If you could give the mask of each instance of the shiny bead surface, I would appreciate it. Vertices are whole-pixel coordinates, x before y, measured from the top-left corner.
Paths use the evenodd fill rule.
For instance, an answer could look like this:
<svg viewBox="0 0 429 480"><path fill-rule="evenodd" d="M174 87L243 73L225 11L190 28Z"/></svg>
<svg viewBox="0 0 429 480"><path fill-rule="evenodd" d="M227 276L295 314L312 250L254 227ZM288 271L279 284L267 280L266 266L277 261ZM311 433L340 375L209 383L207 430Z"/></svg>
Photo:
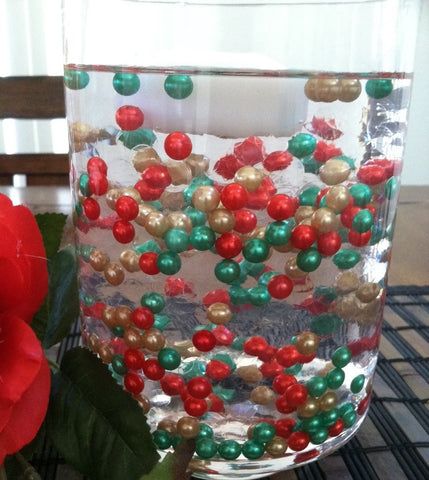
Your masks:
<svg viewBox="0 0 429 480"><path fill-rule="evenodd" d="M250 399L253 403L263 405L267 405L273 401L274 397L274 393L269 387L265 386L258 386L251 391L250 395Z"/></svg>
<svg viewBox="0 0 429 480"><path fill-rule="evenodd" d="M175 131L177 132L170 133L166 138L164 142L164 148L167 155L174 160L183 160L191 154L192 150L192 143L190 138L184 133Z"/></svg>
<svg viewBox="0 0 429 480"><path fill-rule="evenodd" d="M333 365L338 368L343 368L350 362L351 358L351 353L348 347L338 347L334 352L331 357Z"/></svg>
<svg viewBox="0 0 429 480"><path fill-rule="evenodd" d="M104 271L104 276L107 282L113 286L117 286L121 284L124 280L125 279L125 275L123 270L121 266L115 263L111 263L106 266L106 267Z"/></svg>
<svg viewBox="0 0 429 480"><path fill-rule="evenodd" d="M218 447L217 443L213 440L208 438L202 438L204 439L199 439L196 444L196 450L195 450L198 456L203 459L209 459L215 456L217 452Z"/></svg>
<svg viewBox="0 0 429 480"><path fill-rule="evenodd" d="M319 405L319 409L322 411L328 411L332 409L336 406L337 402L337 397L335 393L336 392L327 392L319 399L318 403Z"/></svg>
<svg viewBox="0 0 429 480"><path fill-rule="evenodd" d="M182 437L188 440L197 437L200 431L200 426L199 422L196 418L190 417L183 417L178 420L177 425L177 433Z"/></svg>
<svg viewBox="0 0 429 480"><path fill-rule="evenodd" d="M232 318L232 313L230 307L226 304L218 302L215 302L208 307L207 312L207 319L211 322L217 325L222 325L229 322Z"/></svg>
<svg viewBox="0 0 429 480"><path fill-rule="evenodd" d="M128 131L135 130L141 127L144 121L144 115L140 108L135 106L129 105L125 105L117 109L115 116L116 122L121 129Z"/></svg>
<svg viewBox="0 0 429 480"><path fill-rule="evenodd" d="M312 154L316 147L317 140L313 135L305 133L299 133L291 138L288 143L288 150L291 154L300 159L304 157Z"/></svg>
<svg viewBox="0 0 429 480"><path fill-rule="evenodd" d="M152 434L154 443L156 444L158 448L162 450L167 449L171 446L172 442L172 439L170 433L164 430L157 430Z"/></svg>
<svg viewBox="0 0 429 480"><path fill-rule="evenodd" d="M356 394L360 392L363 388L365 383L365 376L362 374L360 374L353 378L353 379L350 386L352 393Z"/></svg>
<svg viewBox="0 0 429 480"><path fill-rule="evenodd" d="M162 348L158 354L158 360L161 366L166 370L174 370L180 365L181 361L181 357L179 353L176 349L170 348Z"/></svg>
<svg viewBox="0 0 429 480"><path fill-rule="evenodd" d="M253 431L252 438L257 441L262 443L266 443L274 438L276 432L275 428L272 424L264 422L260 422L254 426Z"/></svg>
<svg viewBox="0 0 429 480"><path fill-rule="evenodd" d="M376 99L381 99L390 95L393 90L393 83L391 79L372 79L368 80L365 86L365 90L369 97Z"/></svg>
<svg viewBox="0 0 429 480"><path fill-rule="evenodd" d="M339 269L343 270L350 269L357 265L361 259L360 253L354 250L346 249L342 249L337 253L333 256L333 262Z"/></svg>
<svg viewBox="0 0 429 480"><path fill-rule="evenodd" d="M276 221L278 222L273 222L268 225L265 232L265 240L271 245L275 246L284 245L288 242L291 237L292 229L290 223L283 221Z"/></svg>
<svg viewBox="0 0 429 480"><path fill-rule="evenodd" d="M325 392L327 388L327 384L326 380L322 377L314 376L316 377L311 378L306 384L306 386L310 395L317 398L323 395Z"/></svg>
<svg viewBox="0 0 429 480"><path fill-rule="evenodd" d="M276 436L266 444L265 448L267 453L274 458L278 458L283 456L285 454L287 447L287 441L283 438L279 436Z"/></svg>
<svg viewBox="0 0 429 480"><path fill-rule="evenodd" d="M190 76L181 74L172 74L167 76L164 82L164 88L167 94L173 99L182 100L190 96L193 90L193 82Z"/></svg>
<svg viewBox="0 0 429 480"><path fill-rule="evenodd" d="M140 87L140 81L139 77L135 74L126 72L119 72L114 75L113 80L113 86L116 92L124 96L129 96L137 93Z"/></svg>
<svg viewBox="0 0 429 480"><path fill-rule="evenodd" d="M318 251L313 248L303 251L299 252L296 258L296 264L298 268L302 271L307 272L312 272L316 270L321 265L322 258Z"/></svg>
<svg viewBox="0 0 429 480"><path fill-rule="evenodd" d="M85 88L89 84L90 78L88 73L84 71L78 70L65 69L64 74L64 82L66 87L72 90L80 90Z"/></svg>
<svg viewBox="0 0 429 480"><path fill-rule="evenodd" d="M336 368L327 373L326 379L327 387L334 390L339 388L343 383L345 379L345 374L343 370L339 368Z"/></svg>
<svg viewBox="0 0 429 480"><path fill-rule="evenodd" d="M328 185L336 185L341 183L348 179L351 169L347 162L339 159L329 159L320 169L319 175L321 180Z"/></svg>
<svg viewBox="0 0 429 480"><path fill-rule="evenodd" d="M234 460L238 458L240 456L241 452L241 447L239 443L233 440L224 440L219 444L218 451L220 456L226 460Z"/></svg>
<svg viewBox="0 0 429 480"><path fill-rule="evenodd" d="M296 344L296 348L300 354L305 355L309 355L313 354L317 351L319 344L320 340L318 336L312 332L304 332L299 334L297 338Z"/></svg>
<svg viewBox="0 0 429 480"><path fill-rule="evenodd" d="M255 440L247 440L242 446L242 454L247 458L253 460L255 460L261 457L264 453L264 446L259 442Z"/></svg>
<svg viewBox="0 0 429 480"><path fill-rule="evenodd" d="M244 258L250 262L255 263L262 262L267 259L269 252L269 247L268 243L264 240L255 238L248 241L245 245L243 249L243 254Z"/></svg>
<svg viewBox="0 0 429 480"><path fill-rule="evenodd" d="M339 85L338 100L349 103L354 101L361 95L362 87L359 79L353 79L343 78L339 80Z"/></svg>
<svg viewBox="0 0 429 480"><path fill-rule="evenodd" d="M220 201L220 195L216 188L209 186L204 186L204 185L197 188L194 192L192 196L192 202L195 208L203 212L210 212L216 209Z"/></svg>
<svg viewBox="0 0 429 480"><path fill-rule="evenodd" d="M240 267L238 263L232 260L227 260L227 259L218 263L215 268L215 274L216 278L220 281L228 284L232 283L240 277Z"/></svg>

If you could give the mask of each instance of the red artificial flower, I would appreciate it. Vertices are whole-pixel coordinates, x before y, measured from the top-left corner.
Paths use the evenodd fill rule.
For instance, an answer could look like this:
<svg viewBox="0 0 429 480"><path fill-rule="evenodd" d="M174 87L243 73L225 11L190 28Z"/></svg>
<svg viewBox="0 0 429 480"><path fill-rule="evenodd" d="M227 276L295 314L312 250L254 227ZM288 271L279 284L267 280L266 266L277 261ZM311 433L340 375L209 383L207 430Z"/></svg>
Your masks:
<svg viewBox="0 0 429 480"><path fill-rule="evenodd" d="M46 256L42 238L36 222L30 210L24 206L14 206L7 196L0 194L0 313L14 315L29 323L41 305L46 295L48 287L48 276Z"/></svg>

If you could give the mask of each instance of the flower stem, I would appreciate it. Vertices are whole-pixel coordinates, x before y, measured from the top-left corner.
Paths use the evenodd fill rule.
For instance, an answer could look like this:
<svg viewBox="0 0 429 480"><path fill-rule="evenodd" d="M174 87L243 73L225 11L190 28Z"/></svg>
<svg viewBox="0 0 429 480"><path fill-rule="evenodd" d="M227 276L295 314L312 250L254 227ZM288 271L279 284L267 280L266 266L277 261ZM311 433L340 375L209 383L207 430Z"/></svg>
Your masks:
<svg viewBox="0 0 429 480"><path fill-rule="evenodd" d="M23 470L23 471L25 478L31 478L31 480L41 480L41 478L37 472L33 467L25 458L22 454L18 452L15 456L16 459L19 463ZM0 480L4 480L1 478L0 476Z"/></svg>
<svg viewBox="0 0 429 480"><path fill-rule="evenodd" d="M7 477L4 465L2 466L0 466L0 480L7 480Z"/></svg>
<svg viewBox="0 0 429 480"><path fill-rule="evenodd" d="M58 364L54 361L50 359L46 359L48 360L48 363L54 372L57 372L60 368Z"/></svg>

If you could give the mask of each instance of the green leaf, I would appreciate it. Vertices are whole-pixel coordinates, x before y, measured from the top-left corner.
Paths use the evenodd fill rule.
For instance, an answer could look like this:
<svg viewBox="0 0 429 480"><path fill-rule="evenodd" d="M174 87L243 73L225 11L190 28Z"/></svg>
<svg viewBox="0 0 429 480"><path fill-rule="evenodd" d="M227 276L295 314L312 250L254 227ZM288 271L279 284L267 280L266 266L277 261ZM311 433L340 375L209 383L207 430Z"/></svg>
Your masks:
<svg viewBox="0 0 429 480"><path fill-rule="evenodd" d="M65 224L67 219L66 215L58 213L44 213L35 215L35 218L43 238L47 259L52 258L57 252L60 246L61 241Z"/></svg>
<svg viewBox="0 0 429 480"><path fill-rule="evenodd" d="M116 383L105 365L87 349L76 348L65 353L60 372L55 375L55 384L47 418L48 432L53 443L65 460L92 480L137 480L144 474L149 472L157 462L159 458L142 410L134 399Z"/></svg>

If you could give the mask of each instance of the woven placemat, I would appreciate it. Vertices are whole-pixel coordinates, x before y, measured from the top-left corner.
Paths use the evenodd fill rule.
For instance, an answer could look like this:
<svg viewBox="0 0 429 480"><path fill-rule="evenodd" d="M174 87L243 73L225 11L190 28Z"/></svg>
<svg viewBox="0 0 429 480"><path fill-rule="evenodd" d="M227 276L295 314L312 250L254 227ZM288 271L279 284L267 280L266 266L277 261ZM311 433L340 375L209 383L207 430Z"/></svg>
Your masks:
<svg viewBox="0 0 429 480"><path fill-rule="evenodd" d="M429 287L399 286L389 288L384 316L385 320L371 406L367 417L356 436L343 447L331 455L317 462L272 476L269 480L318 480L322 479L349 480L429 480L429 305ZM46 440L43 449L32 462L44 480L83 480L82 476L73 471L58 455ZM80 343L78 326L62 343L58 352L58 360L70 348Z"/></svg>

